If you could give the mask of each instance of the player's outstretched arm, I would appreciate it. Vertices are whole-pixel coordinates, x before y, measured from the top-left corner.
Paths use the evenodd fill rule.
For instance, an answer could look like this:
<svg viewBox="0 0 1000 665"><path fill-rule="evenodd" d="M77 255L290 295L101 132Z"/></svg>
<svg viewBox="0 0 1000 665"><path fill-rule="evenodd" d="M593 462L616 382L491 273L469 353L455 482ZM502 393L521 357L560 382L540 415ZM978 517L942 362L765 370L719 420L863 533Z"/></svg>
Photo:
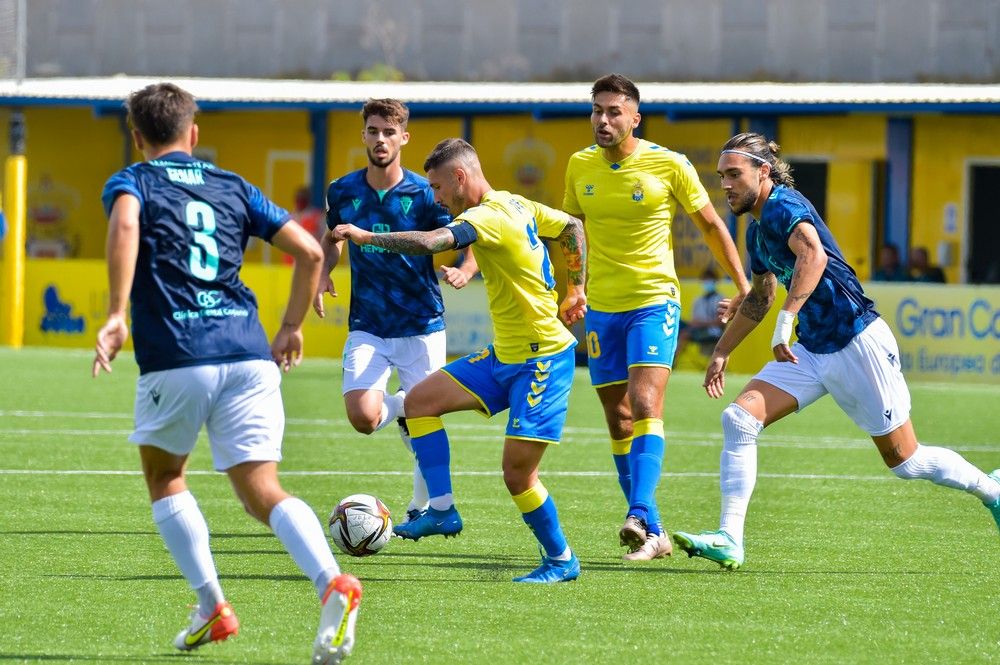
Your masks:
<svg viewBox="0 0 1000 665"><path fill-rule="evenodd" d="M788 239L788 247L797 255L788 289L788 293L780 311L771 343L772 350L776 360L780 362L797 362L797 358L792 352L790 346L790 337L795 316L814 291L822 276L828 261L828 257L824 249L814 226L810 223L803 222L796 225Z"/></svg>
<svg viewBox="0 0 1000 665"><path fill-rule="evenodd" d="M292 280L291 291L282 323L271 344L272 357L285 372L300 363L303 356L303 342L301 325L317 292L318 281L323 263L323 253L316 239L307 231L298 224L286 223L273 237L271 241L276 247L289 254L295 259Z"/></svg>
<svg viewBox="0 0 1000 665"><path fill-rule="evenodd" d="M737 288L738 292L730 301L729 307L723 316L723 323L730 321L737 311L742 301L747 295L751 288L740 260L738 250L726 226L712 205L708 204L701 209L691 214L692 219L701 231L710 250L717 261L733 281Z"/></svg>
<svg viewBox="0 0 1000 665"><path fill-rule="evenodd" d="M122 194L114 202L109 218L109 226L106 246L109 286L109 298L108 319L98 332L91 376L96 377L102 369L111 373L111 364L127 339L128 331L126 320L126 310L135 272L135 266L139 248L139 228L140 202L134 195Z"/></svg>
<svg viewBox="0 0 1000 665"><path fill-rule="evenodd" d="M725 371L730 355L766 316L775 299L777 279L773 273L754 274L750 292L742 302L737 313L725 329L722 336L717 342L706 370L706 376L703 386L710 397L718 398L723 395L725 384Z"/></svg>
<svg viewBox="0 0 1000 665"><path fill-rule="evenodd" d="M357 245L371 245L402 254L419 255L432 254L455 248L456 244L455 237L449 226L428 231L414 231L383 233L373 233L359 228L351 224L342 224L335 227L332 232L335 238L339 240L349 239Z"/></svg>
<svg viewBox="0 0 1000 665"><path fill-rule="evenodd" d="M339 262L344 240L337 240L332 236L332 231L328 230L322 237L320 242L324 258L317 290L313 303L313 308L320 318L325 318L325 311L323 299L324 294L329 293L333 298L338 295L330 273Z"/></svg>
<svg viewBox="0 0 1000 665"><path fill-rule="evenodd" d="M584 317L587 307L587 300L585 291L586 279L586 240L582 221L576 217L570 216L568 222L561 233L556 238L564 256L567 268L567 282L566 295L559 307L560 317L566 325L571 325Z"/></svg>

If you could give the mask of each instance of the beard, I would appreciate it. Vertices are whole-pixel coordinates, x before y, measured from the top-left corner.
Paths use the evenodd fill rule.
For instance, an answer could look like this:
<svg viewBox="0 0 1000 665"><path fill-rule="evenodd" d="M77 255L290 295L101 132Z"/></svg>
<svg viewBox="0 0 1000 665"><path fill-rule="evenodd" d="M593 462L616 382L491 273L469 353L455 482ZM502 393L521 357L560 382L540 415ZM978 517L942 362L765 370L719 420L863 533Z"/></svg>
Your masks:
<svg viewBox="0 0 1000 665"><path fill-rule="evenodd" d="M387 155L383 157L374 154L372 149L368 148L366 151L368 159L371 165L381 168L384 168L393 162L396 156L397 155L389 151Z"/></svg>
<svg viewBox="0 0 1000 665"><path fill-rule="evenodd" d="M748 191L737 198L733 202L729 204L731 209L735 215L741 215L750 211L753 207L758 195L758 192Z"/></svg>

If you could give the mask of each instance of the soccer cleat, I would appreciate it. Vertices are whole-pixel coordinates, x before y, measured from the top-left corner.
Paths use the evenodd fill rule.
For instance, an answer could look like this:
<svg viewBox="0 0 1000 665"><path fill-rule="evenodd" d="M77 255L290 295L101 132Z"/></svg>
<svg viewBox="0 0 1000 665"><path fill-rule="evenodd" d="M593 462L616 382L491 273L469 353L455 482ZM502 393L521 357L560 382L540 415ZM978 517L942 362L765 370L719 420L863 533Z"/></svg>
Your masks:
<svg viewBox="0 0 1000 665"><path fill-rule="evenodd" d="M672 547L669 536L665 533L657 534L647 533L646 541L637 549L624 555L623 558L626 561L646 561L658 558L663 558L672 554Z"/></svg>
<svg viewBox="0 0 1000 665"><path fill-rule="evenodd" d="M411 508L406 511L405 518L398 524L400 525L407 524L414 521L420 517L426 510L426 508L422 510L421 509Z"/></svg>
<svg viewBox="0 0 1000 665"><path fill-rule="evenodd" d="M430 507L415 519L406 523L394 526L394 534L405 539L418 540L422 537L433 535L443 535L447 537L457 536L463 528L462 520L454 505L445 510L436 510Z"/></svg>
<svg viewBox="0 0 1000 665"><path fill-rule="evenodd" d="M647 538L646 526L644 522L633 515L627 516L624 524L619 533L621 546L625 546L629 548L630 552L635 552L646 542Z"/></svg>
<svg viewBox="0 0 1000 665"><path fill-rule="evenodd" d="M565 561L553 559L543 555L541 564L538 568L523 576L513 578L513 582L536 583L549 583L566 582L578 579L580 572L580 562L575 554L571 554L571 558Z"/></svg>
<svg viewBox="0 0 1000 665"><path fill-rule="evenodd" d="M222 602L217 604L212 615L207 618L201 616L197 604L193 609L190 616L190 625L177 635L174 642L176 648L186 651L192 650L210 642L216 642L225 640L229 637L238 633L239 622L229 602Z"/></svg>
<svg viewBox="0 0 1000 665"><path fill-rule="evenodd" d="M700 557L716 562L723 568L729 570L736 570L742 566L745 556L743 547L735 542L725 531L714 531L697 534L692 534L681 532L674 532L673 541L691 557Z"/></svg>
<svg viewBox="0 0 1000 665"><path fill-rule="evenodd" d="M331 665L339 663L351 653L354 645L357 614L362 592L362 585L353 575L341 574L331 581L323 596L319 629L314 644L312 663L316 665Z"/></svg>
<svg viewBox="0 0 1000 665"><path fill-rule="evenodd" d="M1000 527L1000 499L998 499L990 504L984 504L990 511L999 529ZM997 469L988 474L988 476L999 483L1000 483L1000 469Z"/></svg>

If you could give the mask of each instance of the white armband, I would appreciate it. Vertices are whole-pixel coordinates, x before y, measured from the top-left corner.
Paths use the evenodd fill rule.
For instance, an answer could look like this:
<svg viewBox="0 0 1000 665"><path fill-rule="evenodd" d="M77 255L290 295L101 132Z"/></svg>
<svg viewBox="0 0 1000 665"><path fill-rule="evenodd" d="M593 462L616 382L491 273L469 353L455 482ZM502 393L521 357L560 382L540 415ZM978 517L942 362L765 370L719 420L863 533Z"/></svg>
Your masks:
<svg viewBox="0 0 1000 665"><path fill-rule="evenodd" d="M780 345L789 345L795 317L794 313L781 309L778 314L775 329L772 337L771 344L772 349Z"/></svg>

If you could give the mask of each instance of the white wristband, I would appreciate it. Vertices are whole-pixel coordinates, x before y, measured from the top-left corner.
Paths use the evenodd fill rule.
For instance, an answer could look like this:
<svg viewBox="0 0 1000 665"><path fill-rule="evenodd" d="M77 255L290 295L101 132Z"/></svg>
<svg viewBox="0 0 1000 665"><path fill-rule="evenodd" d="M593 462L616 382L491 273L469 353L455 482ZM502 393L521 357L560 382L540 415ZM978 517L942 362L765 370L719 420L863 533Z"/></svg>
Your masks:
<svg viewBox="0 0 1000 665"><path fill-rule="evenodd" d="M775 329L772 337L771 344L772 349L780 345L789 345L792 330L795 317L794 313L781 309L778 314Z"/></svg>

